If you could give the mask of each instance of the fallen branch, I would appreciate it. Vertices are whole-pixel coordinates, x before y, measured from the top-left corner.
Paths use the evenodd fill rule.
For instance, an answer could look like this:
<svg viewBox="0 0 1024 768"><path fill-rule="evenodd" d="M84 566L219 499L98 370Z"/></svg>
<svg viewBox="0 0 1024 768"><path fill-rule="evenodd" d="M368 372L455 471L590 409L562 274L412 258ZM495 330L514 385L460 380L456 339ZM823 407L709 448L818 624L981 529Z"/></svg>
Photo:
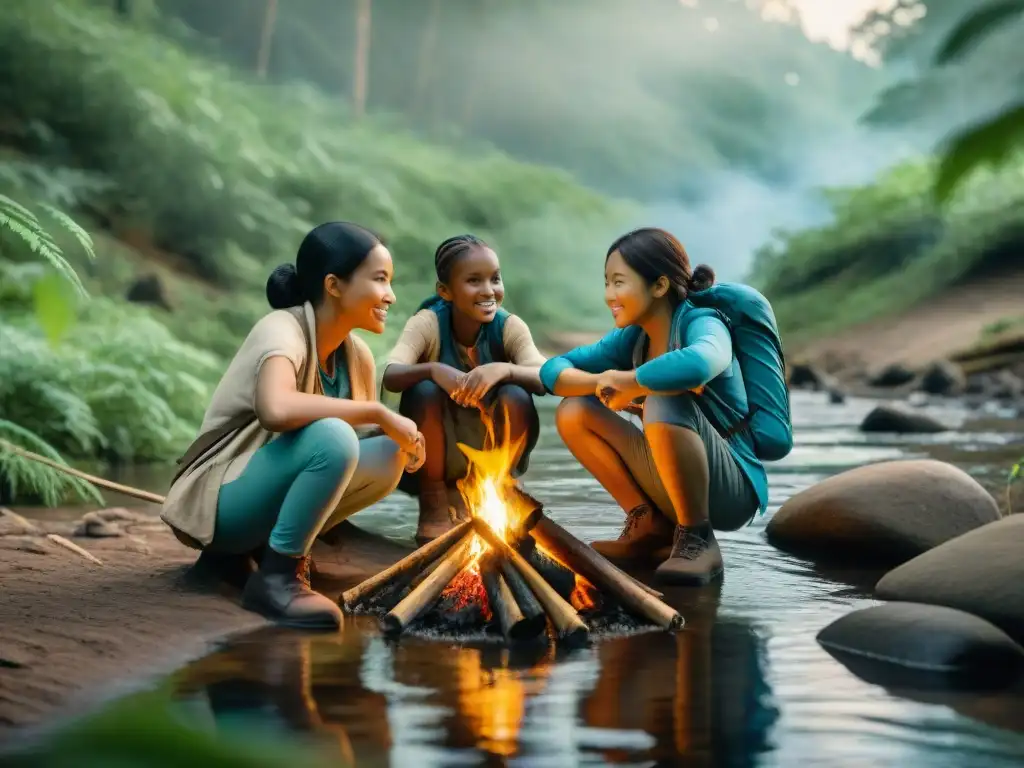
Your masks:
<svg viewBox="0 0 1024 768"><path fill-rule="evenodd" d="M86 473L53 460L49 458L22 448L0 437L0 447L13 454L36 462L58 471L88 482L95 486L155 504L161 505L165 502L165 497L140 489L118 483Z"/></svg>
<svg viewBox="0 0 1024 768"><path fill-rule="evenodd" d="M47 539L85 558L98 565L103 565L102 561L84 549L65 538L59 535L53 533L45 535Z"/></svg>

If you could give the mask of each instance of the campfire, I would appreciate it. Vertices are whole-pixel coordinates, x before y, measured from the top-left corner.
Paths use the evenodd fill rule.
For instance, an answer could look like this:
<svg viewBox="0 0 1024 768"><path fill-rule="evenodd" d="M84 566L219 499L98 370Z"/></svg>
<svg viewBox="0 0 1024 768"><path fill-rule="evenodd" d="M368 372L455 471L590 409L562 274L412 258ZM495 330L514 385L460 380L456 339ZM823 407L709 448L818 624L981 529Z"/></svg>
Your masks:
<svg viewBox="0 0 1024 768"><path fill-rule="evenodd" d="M509 645L550 635L559 643L578 644L586 641L593 629L631 629L646 625L674 631L683 627L683 617L660 599L662 595L619 569L547 516L540 502L521 489L510 474L519 444L496 439L491 425L482 452L459 444L469 463L469 473L457 486L471 516L444 535L418 549L394 565L341 594L346 612L378 614L382 631L389 636L417 630L442 634L483 632L497 635Z"/></svg>

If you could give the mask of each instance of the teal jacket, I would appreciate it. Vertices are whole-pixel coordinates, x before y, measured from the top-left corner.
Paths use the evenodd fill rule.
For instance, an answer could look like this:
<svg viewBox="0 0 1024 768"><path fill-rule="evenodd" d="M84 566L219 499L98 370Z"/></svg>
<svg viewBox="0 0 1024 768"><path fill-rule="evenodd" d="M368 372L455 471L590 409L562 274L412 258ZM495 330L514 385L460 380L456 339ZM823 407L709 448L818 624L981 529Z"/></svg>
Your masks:
<svg viewBox="0 0 1024 768"><path fill-rule="evenodd" d="M556 380L563 370L573 368L590 373L602 373L608 370L636 370L637 383L654 393L696 389L703 386L714 393L714 397L697 396L697 403L711 422L722 433L741 420L748 410L747 396L740 367L734 355L731 334L715 310L694 307L690 302L683 302L673 316L673 327L681 330L679 347L637 367L634 363L636 350L644 335L642 329L636 326L614 330L593 344L577 348L547 361L540 371L540 378L546 390L553 394ZM727 439L730 450L750 481L759 501L760 511L764 513L768 504L768 484L764 466L756 456L749 433L740 431Z"/></svg>

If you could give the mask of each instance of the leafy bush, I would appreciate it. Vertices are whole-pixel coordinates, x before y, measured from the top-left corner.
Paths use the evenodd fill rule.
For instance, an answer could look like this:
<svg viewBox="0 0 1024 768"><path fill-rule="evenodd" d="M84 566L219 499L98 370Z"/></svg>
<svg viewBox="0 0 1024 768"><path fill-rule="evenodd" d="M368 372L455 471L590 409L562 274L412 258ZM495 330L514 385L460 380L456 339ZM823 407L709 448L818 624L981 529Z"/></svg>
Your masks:
<svg viewBox="0 0 1024 768"><path fill-rule="evenodd" d="M156 34L118 22L106 9L68 0L10 0L0 21L0 72L18 72L17 77L0 78L0 106L17 129L11 139L20 151L57 162L74 161L112 184L89 203L116 227L150 231L155 247L185 256L196 274L234 289L260 293L269 268L292 257L302 235L321 220L344 218L367 224L386 234L397 260L398 322L433 285L431 254L438 241L468 229L492 240L506 258L511 309L527 277L556 258L578 263L594 252L595 242L606 243L632 212L580 187L566 174L515 162L500 153L482 150L472 155L425 143L370 121L350 123L343 107L312 88L297 84L278 88L247 81L226 66L201 59ZM569 284L530 282L533 305L565 308L558 318L569 325L600 305L598 298ZM544 236L531 237L539 223L557 229L559 250L553 252Z"/></svg>
<svg viewBox="0 0 1024 768"><path fill-rule="evenodd" d="M972 270L995 269L1024 263L1024 188L1020 183L1024 163L1010 166L998 172L983 172L974 176L948 205L940 208L933 196L934 164L911 163L887 171L874 184L848 189L826 191L834 218L826 225L797 232L779 232L777 242L765 246L755 257L752 280L773 300L781 326L790 340L818 336L882 314L901 310L965 278Z"/></svg>

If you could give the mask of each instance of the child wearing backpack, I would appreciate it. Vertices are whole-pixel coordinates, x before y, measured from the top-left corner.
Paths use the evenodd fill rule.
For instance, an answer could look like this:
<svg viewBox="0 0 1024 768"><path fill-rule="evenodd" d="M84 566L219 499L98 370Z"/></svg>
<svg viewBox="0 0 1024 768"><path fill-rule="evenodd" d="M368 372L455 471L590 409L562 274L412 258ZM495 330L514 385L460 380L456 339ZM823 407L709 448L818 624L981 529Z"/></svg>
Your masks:
<svg viewBox="0 0 1024 768"><path fill-rule="evenodd" d="M626 511L626 523L618 540L593 542L593 548L611 560L623 562L660 562L655 577L666 583L704 585L721 575L724 563L713 530L737 530L768 506L768 484L762 460L782 459L793 446L782 349L771 307L761 294L742 284L714 284L714 272L703 264L692 271L685 248L673 235L661 229L643 228L620 237L606 252L605 297L617 328L597 342L549 360L539 373L546 391L564 397L556 412L556 426L567 447ZM615 412L642 412L642 430Z"/></svg>
<svg viewBox="0 0 1024 768"><path fill-rule="evenodd" d="M421 544L443 534L454 524L449 514L449 489L467 474L468 464L456 442L481 450L487 430L482 411L490 411L496 439L515 441L525 437L518 456L513 456L513 477L525 472L539 433L539 420L532 396L545 394L538 372L545 359L537 349L525 321L501 308L505 293L497 255L485 242L469 233L447 239L439 245L434 254L438 293L424 301L407 323L387 361L382 380L384 389L401 394L399 413L413 420L424 435L426 460L419 472L405 475L398 488L419 498L419 517L416 539Z"/></svg>

